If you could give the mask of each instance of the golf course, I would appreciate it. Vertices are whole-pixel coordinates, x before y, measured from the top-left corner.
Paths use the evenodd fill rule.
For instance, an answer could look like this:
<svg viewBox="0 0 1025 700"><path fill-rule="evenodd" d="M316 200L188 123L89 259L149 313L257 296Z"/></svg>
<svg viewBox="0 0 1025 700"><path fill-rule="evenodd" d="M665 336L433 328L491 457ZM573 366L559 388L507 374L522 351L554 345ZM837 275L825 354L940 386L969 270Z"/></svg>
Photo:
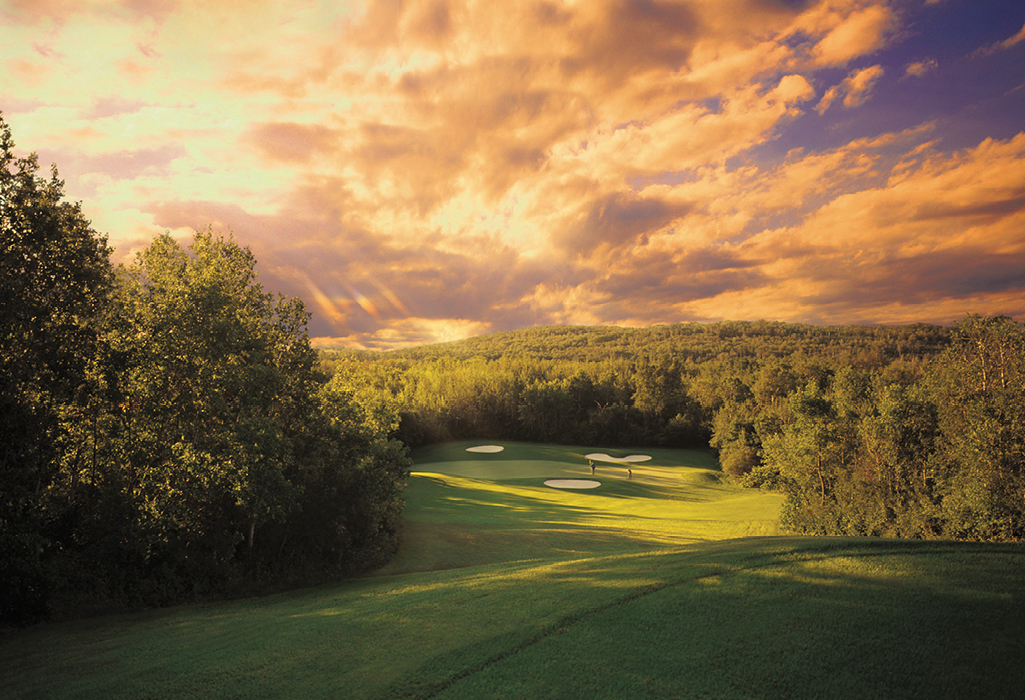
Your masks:
<svg viewBox="0 0 1025 700"><path fill-rule="evenodd" d="M729 485L710 452L651 448L623 449L480 441L447 443L417 450L405 498L403 546L386 566L364 577L260 598L117 614L9 630L0 636L0 698L609 698L1019 698L1025 685L1025 549L1021 544L781 536L777 527L782 495Z"/></svg>

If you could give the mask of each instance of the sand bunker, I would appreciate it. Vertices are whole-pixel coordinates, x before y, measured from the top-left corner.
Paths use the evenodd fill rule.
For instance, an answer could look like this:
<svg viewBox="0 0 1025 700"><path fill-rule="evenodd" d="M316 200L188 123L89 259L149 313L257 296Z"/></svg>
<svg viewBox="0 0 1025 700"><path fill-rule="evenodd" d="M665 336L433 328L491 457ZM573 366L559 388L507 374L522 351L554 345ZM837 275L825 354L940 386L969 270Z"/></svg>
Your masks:
<svg viewBox="0 0 1025 700"><path fill-rule="evenodd" d="M601 485L599 481L580 479L551 479L545 481L544 485L555 488L568 489L591 489L596 488Z"/></svg>
<svg viewBox="0 0 1025 700"><path fill-rule="evenodd" d="M466 448L466 452L479 453L496 453L504 451L504 446L493 445L480 445L482 446L477 446Z"/></svg>
<svg viewBox="0 0 1025 700"><path fill-rule="evenodd" d="M595 461L618 463L633 463L649 461L653 457L646 455L631 455L621 458L613 457L604 453L593 453L586 455L587 459Z"/></svg>

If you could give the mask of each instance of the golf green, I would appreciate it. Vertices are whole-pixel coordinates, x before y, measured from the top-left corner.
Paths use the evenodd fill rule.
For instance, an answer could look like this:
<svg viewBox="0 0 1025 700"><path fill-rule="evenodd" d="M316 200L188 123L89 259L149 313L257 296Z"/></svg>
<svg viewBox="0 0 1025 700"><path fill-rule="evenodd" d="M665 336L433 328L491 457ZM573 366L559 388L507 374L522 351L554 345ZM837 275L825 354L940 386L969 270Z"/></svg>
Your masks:
<svg viewBox="0 0 1025 700"><path fill-rule="evenodd" d="M583 477L602 479L635 479L641 483L670 483L694 476L694 469L703 472L707 478L718 479L719 475L710 456L703 452L690 450L653 450L645 448L614 451L583 446L536 445L532 443L465 441L434 446L413 453L413 473L430 473L490 480L519 479L523 478L568 479ZM595 468L592 475L591 463Z"/></svg>

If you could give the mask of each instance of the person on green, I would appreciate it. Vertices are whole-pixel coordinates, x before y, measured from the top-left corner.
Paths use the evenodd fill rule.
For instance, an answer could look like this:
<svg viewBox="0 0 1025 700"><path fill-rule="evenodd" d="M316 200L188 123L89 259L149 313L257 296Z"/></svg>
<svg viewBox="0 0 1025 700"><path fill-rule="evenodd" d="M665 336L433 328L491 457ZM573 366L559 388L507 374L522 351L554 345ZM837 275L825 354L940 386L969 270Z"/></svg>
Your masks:
<svg viewBox="0 0 1025 700"><path fill-rule="evenodd" d="M589 465L591 468L591 472L593 476L595 473L595 465L593 461L594 460L589 460Z"/></svg>

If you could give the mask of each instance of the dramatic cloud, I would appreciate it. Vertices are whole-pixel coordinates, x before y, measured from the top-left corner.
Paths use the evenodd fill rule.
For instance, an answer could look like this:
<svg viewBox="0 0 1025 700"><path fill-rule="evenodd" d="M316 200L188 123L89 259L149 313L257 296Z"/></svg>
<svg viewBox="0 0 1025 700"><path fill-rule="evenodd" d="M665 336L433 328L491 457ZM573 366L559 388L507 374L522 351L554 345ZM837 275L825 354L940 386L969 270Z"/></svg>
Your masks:
<svg viewBox="0 0 1025 700"><path fill-rule="evenodd" d="M228 232L255 251L264 286L302 297L313 312L310 332L328 342L381 349L551 322L626 325L745 317L817 322L949 321L971 311L1025 315L1025 184L1021 77L1025 40L1006 29L1025 23L1025 7L982 13L956 3L870 0L625 0L486 3L434 0L328 2L147 0L9 2L0 12L0 105L20 147L58 164L68 189L124 261L165 228L182 237L207 225Z"/></svg>

